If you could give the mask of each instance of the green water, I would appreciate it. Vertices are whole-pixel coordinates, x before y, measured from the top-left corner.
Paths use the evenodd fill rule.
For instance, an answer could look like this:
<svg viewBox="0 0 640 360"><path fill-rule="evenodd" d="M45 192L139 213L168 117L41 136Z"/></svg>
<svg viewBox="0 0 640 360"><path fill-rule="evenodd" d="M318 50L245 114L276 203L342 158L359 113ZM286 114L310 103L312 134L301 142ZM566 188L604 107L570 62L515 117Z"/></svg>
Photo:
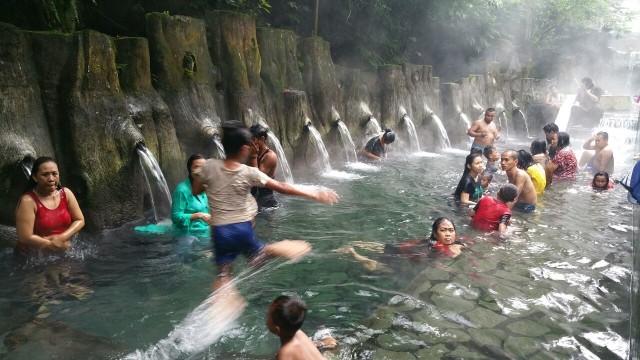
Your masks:
<svg viewBox="0 0 640 360"><path fill-rule="evenodd" d="M256 232L266 243L283 239L305 239L313 245L313 253L297 263L273 262L258 271L247 270L243 261L238 261L233 272L244 278L237 286L249 305L235 327L201 354L182 354L179 358L238 359L270 359L276 354L279 342L263 325L268 303L280 294L295 294L305 299L310 310L303 330L311 336L322 327L328 328L341 345L327 355L342 359L427 359L440 358L489 359L617 359L626 357L629 333L629 289L632 253L631 207L622 188L595 194L588 186L590 178L582 175L576 182L554 183L539 200L539 210L534 214L515 214L511 234L505 241L488 238L468 226L469 220L450 205L450 197L462 171L464 153L441 153L436 157L395 155L376 172L340 169L362 177L354 179L297 174L295 183L324 185L335 189L341 196L340 204L329 206L302 199L280 197L281 207L257 218ZM132 225L82 239L70 257L45 264L20 266L6 250L1 264L0 297L3 311L0 332L4 338L0 356L8 359L57 357L66 359L117 358L136 350L143 351L162 340L207 297L216 273L211 261L211 246L205 241L182 249L169 237L136 235ZM452 216L459 234L473 241L458 259L438 258L416 265L402 258L390 259L391 272L370 272L344 252L334 251L355 242L392 243L426 236L435 217ZM356 247L358 253L375 258L376 252ZM617 161L620 174L632 164ZM524 143L513 143L508 146L524 147ZM582 142L575 138L574 149Z"/></svg>

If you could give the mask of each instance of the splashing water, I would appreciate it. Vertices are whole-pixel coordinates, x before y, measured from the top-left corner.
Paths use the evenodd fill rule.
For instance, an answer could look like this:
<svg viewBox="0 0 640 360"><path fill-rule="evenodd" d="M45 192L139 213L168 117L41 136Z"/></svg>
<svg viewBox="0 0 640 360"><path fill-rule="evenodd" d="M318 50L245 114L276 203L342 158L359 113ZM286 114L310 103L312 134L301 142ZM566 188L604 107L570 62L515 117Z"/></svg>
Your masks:
<svg viewBox="0 0 640 360"><path fill-rule="evenodd" d="M157 161L149 149L144 144L139 144L137 150L145 179L147 184L148 189L156 222L169 218L171 203L171 195L165 178Z"/></svg>
<svg viewBox="0 0 640 360"><path fill-rule="evenodd" d="M320 169L322 173L329 173L332 169L331 164L330 166L329 156L320 134L311 123L307 127L311 136L312 142L316 149L318 159L320 163L321 168Z"/></svg>
<svg viewBox="0 0 640 360"><path fill-rule="evenodd" d="M345 124L340 120L338 120L337 123L338 128L342 141L346 155L347 162L357 162L357 156L355 146L349 131Z"/></svg>
<svg viewBox="0 0 640 360"><path fill-rule="evenodd" d="M419 141L417 133L415 126L413 122L407 114L405 114L402 118L406 126L408 132L410 145L410 149L412 153L420 152L420 148Z"/></svg>
<svg viewBox="0 0 640 360"><path fill-rule="evenodd" d="M226 158L226 154L223 146L221 140L220 136L218 134L214 134L212 138L212 140L216 147L218 154L218 158L221 159L222 159Z"/></svg>
<svg viewBox="0 0 640 360"><path fill-rule="evenodd" d="M291 170L286 157L283 149L278 139L272 131L268 131L267 136L276 152L278 159L278 165L285 180L288 184L293 184L294 182Z"/></svg>

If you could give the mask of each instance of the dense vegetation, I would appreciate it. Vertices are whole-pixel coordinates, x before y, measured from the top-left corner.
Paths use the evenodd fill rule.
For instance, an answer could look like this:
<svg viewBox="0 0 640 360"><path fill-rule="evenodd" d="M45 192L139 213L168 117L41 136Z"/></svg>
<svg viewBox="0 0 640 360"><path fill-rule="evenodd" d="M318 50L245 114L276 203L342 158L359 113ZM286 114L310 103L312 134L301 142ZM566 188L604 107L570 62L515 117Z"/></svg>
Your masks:
<svg viewBox="0 0 640 360"><path fill-rule="evenodd" d="M170 13L201 17L205 10L229 10L255 14L259 25L293 29L304 37L318 35L331 43L334 62L348 66L373 69L382 64L397 64L405 62L433 64L440 77L452 79L476 70L474 66L482 61L497 60L505 66L527 67L530 63L535 76L549 76L547 63L556 63L565 48L568 53L589 55L599 51L583 45L602 44L608 36L625 32L632 14L621 7L621 0L334 0L3 0L0 6L0 21L9 22L27 29L68 31L91 28L114 35L144 35L144 14L153 11L166 11ZM315 27L316 5L318 10L317 31Z"/></svg>

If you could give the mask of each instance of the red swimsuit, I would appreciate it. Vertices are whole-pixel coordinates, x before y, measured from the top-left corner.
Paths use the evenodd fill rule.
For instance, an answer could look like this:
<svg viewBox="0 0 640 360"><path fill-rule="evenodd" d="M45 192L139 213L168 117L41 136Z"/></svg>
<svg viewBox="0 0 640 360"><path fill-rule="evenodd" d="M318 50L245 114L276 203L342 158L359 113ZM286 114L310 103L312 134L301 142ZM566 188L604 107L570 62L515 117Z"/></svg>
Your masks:
<svg viewBox="0 0 640 360"><path fill-rule="evenodd" d="M49 209L44 206L37 195L32 190L25 193L33 198L37 206L33 234L43 237L59 234L67 230L71 223L72 222L71 215L68 210L68 205L66 195L64 189L59 190L60 198L60 202L57 208L53 209ZM29 245L19 242L15 245L18 249L26 253L29 253Z"/></svg>

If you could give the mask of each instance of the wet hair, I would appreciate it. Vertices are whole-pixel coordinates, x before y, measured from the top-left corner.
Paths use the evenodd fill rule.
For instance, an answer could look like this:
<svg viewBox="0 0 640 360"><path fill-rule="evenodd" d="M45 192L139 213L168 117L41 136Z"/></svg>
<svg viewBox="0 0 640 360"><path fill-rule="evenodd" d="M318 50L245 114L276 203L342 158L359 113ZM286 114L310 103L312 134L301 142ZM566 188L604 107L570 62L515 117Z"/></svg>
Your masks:
<svg viewBox="0 0 640 360"><path fill-rule="evenodd" d="M484 156L488 159L490 154L495 150L497 150L497 148L495 146L489 145L482 150Z"/></svg>
<svg viewBox="0 0 640 360"><path fill-rule="evenodd" d="M523 169L525 170L531 166L534 162L532 154L527 151L523 149L517 151L518 157L518 166Z"/></svg>
<svg viewBox="0 0 640 360"><path fill-rule="evenodd" d="M283 295L276 298L271 304L275 306L271 315L273 323L279 327L282 331L282 335L286 337L292 337L301 327L306 317L307 307L305 302L301 299L297 297L292 297Z"/></svg>
<svg viewBox="0 0 640 360"><path fill-rule="evenodd" d="M490 183L493 179L494 175L494 173L487 169L484 169L480 175L480 178L487 178Z"/></svg>
<svg viewBox="0 0 640 360"><path fill-rule="evenodd" d="M608 133L604 131L601 131L596 134L598 136L602 136L605 141L608 141Z"/></svg>
<svg viewBox="0 0 640 360"><path fill-rule="evenodd" d="M230 120L222 123L222 143L227 157L237 155L243 146L251 144L252 136L249 130L242 122L235 120Z"/></svg>
<svg viewBox="0 0 640 360"><path fill-rule="evenodd" d="M481 156L483 155L483 150L479 148L475 147L472 147L470 150L470 154L477 154Z"/></svg>
<svg viewBox="0 0 640 360"><path fill-rule="evenodd" d="M456 200L459 200L460 196L464 189L466 183L466 179L470 171L469 166L474 162L477 157L482 157L482 153L472 153L466 156L465 165L463 173L454 193Z"/></svg>
<svg viewBox="0 0 640 360"><path fill-rule="evenodd" d="M27 191L33 190L37 186L37 182L32 178L37 175L40 169L40 166L46 163L51 162L55 163L57 166L57 162L51 157L44 156L36 159L33 163L31 173L28 180L26 190ZM61 185L58 183L56 188L60 189Z"/></svg>
<svg viewBox="0 0 640 360"><path fill-rule="evenodd" d="M453 226L455 232L456 229L455 224L450 218L446 217L439 217L433 222L432 227L431 234L430 232L429 239L432 241L436 241L436 239L435 235L439 227L444 221L449 221Z"/></svg>
<svg viewBox="0 0 640 360"><path fill-rule="evenodd" d="M590 88L594 86L594 83L592 79L588 77L585 77L581 79L581 83L582 83L588 88Z"/></svg>
<svg viewBox="0 0 640 360"><path fill-rule="evenodd" d="M551 133L551 132L555 133L559 133L559 127L554 123L547 123L547 124L543 126L543 131L546 133Z"/></svg>
<svg viewBox="0 0 640 360"><path fill-rule="evenodd" d="M486 115L488 113L492 112L496 112L495 108L490 107L486 109L484 113Z"/></svg>
<svg viewBox="0 0 640 360"><path fill-rule="evenodd" d="M192 177L191 172L191 167L194 161L197 160L202 159L206 159L206 157L204 155L200 154L193 154L188 158L187 163L188 176L191 181Z"/></svg>
<svg viewBox="0 0 640 360"><path fill-rule="evenodd" d="M568 133L564 132L559 132L557 138L557 147L558 149L562 149L570 145L570 138Z"/></svg>
<svg viewBox="0 0 640 360"><path fill-rule="evenodd" d="M498 199L499 199L506 203L509 202L513 201L518 195L517 187L513 184L510 183L503 185L499 190L497 194Z"/></svg>
<svg viewBox="0 0 640 360"><path fill-rule="evenodd" d="M382 136L385 143L385 144L389 144L394 142L395 140L395 134L392 130L387 128L387 129L384 130L384 134Z"/></svg>
<svg viewBox="0 0 640 360"><path fill-rule="evenodd" d="M531 154L533 155L542 154L547 154L547 145L545 140L541 139L536 139L532 141L531 146Z"/></svg>
<svg viewBox="0 0 640 360"><path fill-rule="evenodd" d="M609 182L610 180L609 175L607 172L603 171L598 171L600 172L595 173L591 184L594 189L601 190L607 190L609 186ZM598 187L596 184L596 178L600 176L604 176L606 181L604 187Z"/></svg>
<svg viewBox="0 0 640 360"><path fill-rule="evenodd" d="M251 133L254 138L258 138L265 137L266 139L269 129L261 124L254 124L256 125L252 125L249 129Z"/></svg>

